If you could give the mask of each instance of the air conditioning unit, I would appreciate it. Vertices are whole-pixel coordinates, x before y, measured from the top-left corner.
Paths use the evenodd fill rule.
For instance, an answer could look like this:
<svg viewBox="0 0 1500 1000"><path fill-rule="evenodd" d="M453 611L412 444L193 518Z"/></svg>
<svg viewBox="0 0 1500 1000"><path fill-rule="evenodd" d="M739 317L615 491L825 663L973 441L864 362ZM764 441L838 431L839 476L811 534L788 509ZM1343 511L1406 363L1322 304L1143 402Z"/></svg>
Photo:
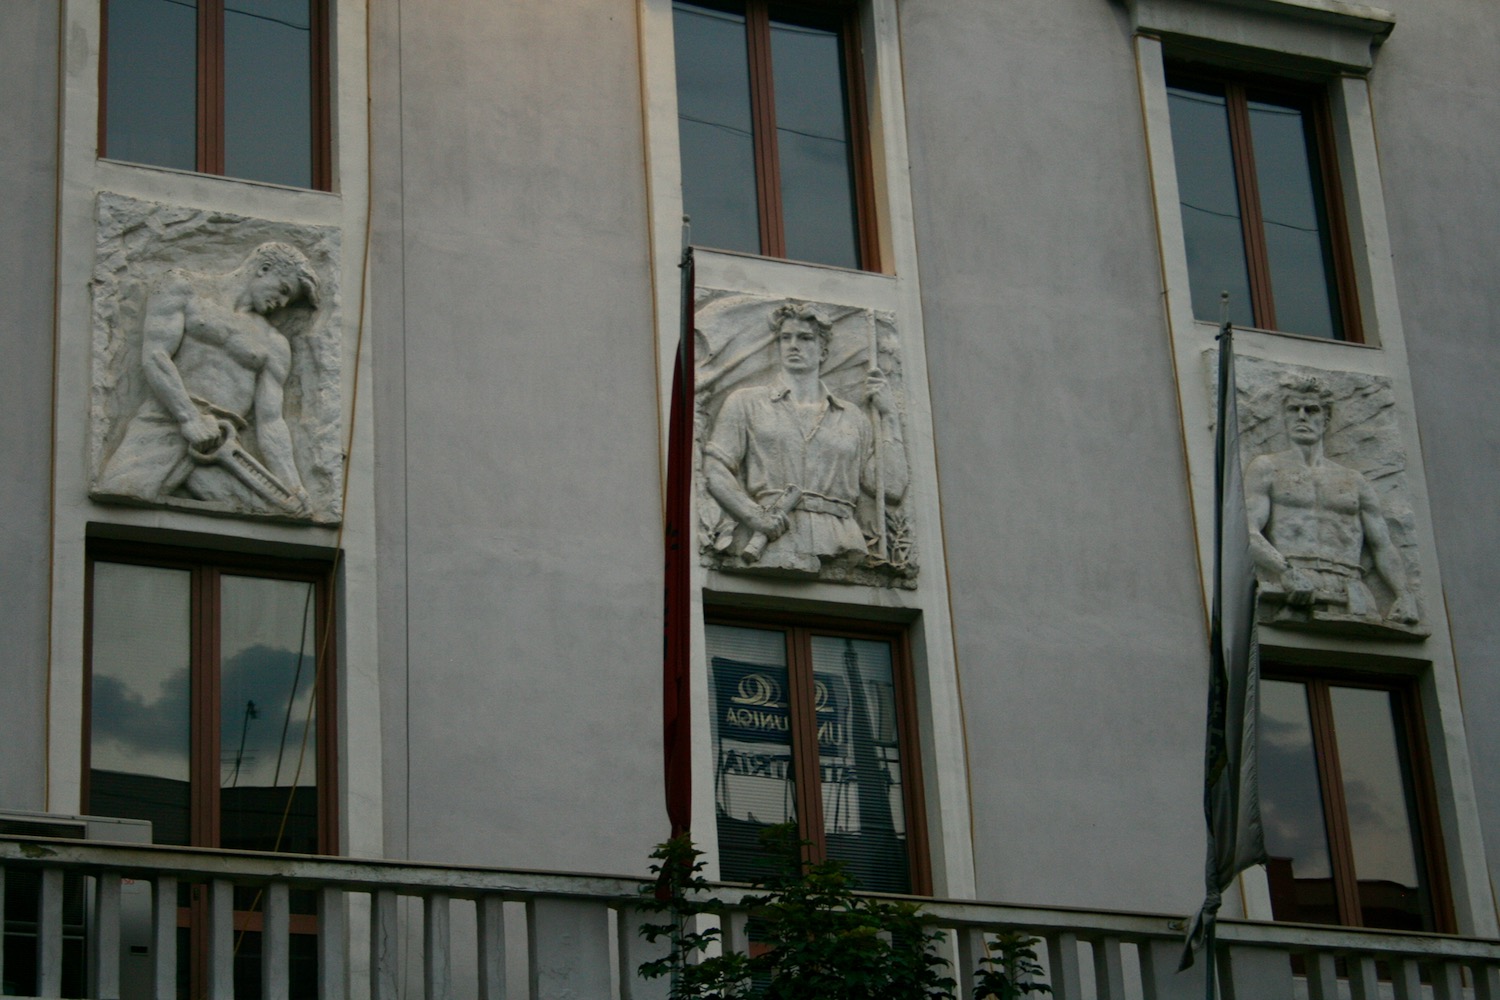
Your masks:
<svg viewBox="0 0 1500 1000"><path fill-rule="evenodd" d="M37 926L40 879L35 872L13 869L6 872L4 900L3 969L0 995L32 996L36 993ZM0 836L65 838L113 843L150 844L153 838L149 821L100 817L0 810ZM128 880L122 885L120 923L121 945L121 991L123 997L148 997L151 993L151 885ZM64 952L63 996L83 996L85 991L84 973L95 957L87 953L88 930L92 917L92 902L83 876L66 875L63 894Z"/></svg>

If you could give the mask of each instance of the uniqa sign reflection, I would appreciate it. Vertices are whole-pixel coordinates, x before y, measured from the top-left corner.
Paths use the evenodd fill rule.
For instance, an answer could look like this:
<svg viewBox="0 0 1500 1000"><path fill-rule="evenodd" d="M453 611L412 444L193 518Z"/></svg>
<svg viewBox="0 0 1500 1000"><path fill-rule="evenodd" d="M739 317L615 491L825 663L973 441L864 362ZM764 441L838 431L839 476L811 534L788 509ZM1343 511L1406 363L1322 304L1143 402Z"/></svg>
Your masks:
<svg viewBox="0 0 1500 1000"><path fill-rule="evenodd" d="M712 661L721 727L720 738L756 742L789 743L790 714L785 691L785 670L715 657ZM839 747L846 742L846 724L839 709L838 700L827 679L814 677L814 705L817 718L817 741L821 748Z"/></svg>

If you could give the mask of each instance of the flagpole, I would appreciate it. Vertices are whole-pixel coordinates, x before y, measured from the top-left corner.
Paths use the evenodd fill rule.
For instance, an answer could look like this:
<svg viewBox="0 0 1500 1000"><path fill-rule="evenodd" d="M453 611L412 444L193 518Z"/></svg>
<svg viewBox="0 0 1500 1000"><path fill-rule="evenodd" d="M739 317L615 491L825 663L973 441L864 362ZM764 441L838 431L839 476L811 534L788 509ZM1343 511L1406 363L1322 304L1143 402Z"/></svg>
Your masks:
<svg viewBox="0 0 1500 1000"><path fill-rule="evenodd" d="M1248 522L1240 460L1233 336L1226 293L1221 296L1222 319L1218 336L1218 366L1214 475L1213 581L1210 620L1210 664L1205 747L1204 809L1206 825L1205 899L1189 930L1179 970L1192 966L1195 950L1206 946L1205 1000L1215 999L1217 970L1216 925L1224 891L1244 869L1267 861L1259 805L1257 753L1258 705L1258 653L1255 626L1255 574L1250 556Z"/></svg>
<svg viewBox="0 0 1500 1000"><path fill-rule="evenodd" d="M874 426L873 454L875 466L875 527L877 535L876 555L882 560L887 559L886 502L884 477L883 420L878 407L872 405L872 418ZM875 313L872 308L868 313L869 357L869 374L880 375L878 353L878 333Z"/></svg>
<svg viewBox="0 0 1500 1000"><path fill-rule="evenodd" d="M679 343L675 360L668 423L666 501L664 531L665 550L663 680L664 792L671 836L686 835L690 830L692 811L691 765L690 646L691 570L690 566L692 455L694 428L694 316L695 270L688 218L684 215L679 312Z"/></svg>
<svg viewBox="0 0 1500 1000"><path fill-rule="evenodd" d="M1214 556L1211 639L1217 650L1223 646L1222 626L1224 559L1224 464L1227 460L1226 424L1229 402L1228 395L1237 389L1231 382L1233 368L1233 329L1229 315L1229 292L1223 291L1220 296L1221 322L1217 337L1219 354L1215 460ZM1206 803L1209 813L1206 865L1205 869L1206 883L1204 940L1205 958L1205 1000L1216 1000L1217 957L1216 952L1216 935L1217 915L1222 902L1219 866L1219 852L1211 815L1212 803Z"/></svg>

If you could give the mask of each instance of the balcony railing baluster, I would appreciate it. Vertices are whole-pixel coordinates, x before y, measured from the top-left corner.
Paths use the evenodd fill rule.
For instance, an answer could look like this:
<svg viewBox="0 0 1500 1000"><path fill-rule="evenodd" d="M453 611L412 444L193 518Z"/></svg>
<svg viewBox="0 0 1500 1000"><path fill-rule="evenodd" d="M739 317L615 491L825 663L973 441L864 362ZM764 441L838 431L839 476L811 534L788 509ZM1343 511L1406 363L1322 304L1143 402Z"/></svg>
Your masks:
<svg viewBox="0 0 1500 1000"><path fill-rule="evenodd" d="M1054 1000L1083 1000L1082 983L1082 969L1078 955L1078 934L1073 931L1057 931L1045 936L1050 974L1050 979Z"/></svg>
<svg viewBox="0 0 1500 1000"><path fill-rule="evenodd" d="M90 929L90 946L88 956L88 989L90 997L113 998L120 996L120 916L121 882L118 873L105 871L94 879L94 911Z"/></svg>
<svg viewBox="0 0 1500 1000"><path fill-rule="evenodd" d="M497 894L491 893L482 896L476 901L479 1000L507 1000L507 971L504 905L504 898Z"/></svg>
<svg viewBox="0 0 1500 1000"><path fill-rule="evenodd" d="M63 950L63 906L64 874L61 869L44 869L41 877L38 910L38 923L36 948L38 989L39 995L46 997L60 997L62 988Z"/></svg>
<svg viewBox="0 0 1500 1000"><path fill-rule="evenodd" d="M1093 953L1096 988L1099 1000L1126 1000L1126 993L1121 940L1114 936L1105 936L1091 941Z"/></svg>
<svg viewBox="0 0 1500 1000"><path fill-rule="evenodd" d="M1313 952L1305 955L1306 978L1310 1000L1339 1000L1335 955L1325 952Z"/></svg>
<svg viewBox="0 0 1500 1000"><path fill-rule="evenodd" d="M153 881L151 948L154 1000L176 1000L176 962L177 942L178 880L172 875L159 875Z"/></svg>
<svg viewBox="0 0 1500 1000"><path fill-rule="evenodd" d="M333 887L324 887L318 890L318 927L317 944L319 996L329 1000L344 1000L349 994L347 978L347 925L346 906L343 890Z"/></svg>
<svg viewBox="0 0 1500 1000"><path fill-rule="evenodd" d="M318 997L343 1000L354 992L350 966L358 976L358 995L393 1000L401 993L400 955L420 934L425 994L431 1000L451 997L459 983L477 984L481 1000L504 1000L511 975L529 979L531 997L577 996L664 1000L670 983L638 979L634 970L666 947L640 938L639 926L666 917L636 908L636 879L401 863L0 837L0 906L18 871L39 888L36 922L37 975L12 969L7 980L33 995L58 996L76 980L63 950L85 920L86 993L110 999L131 988L121 964L121 946L146 942L155 976L154 1000L176 1000L179 884L192 885L207 923L208 998L234 996L234 950L241 933L260 923L262 999L288 1000L291 988L291 894L312 894L317 900ZM1500 942L1427 934L1409 934L1225 920L1218 927L1222 1000L1337 1000L1500 1000ZM1181 923L1163 916L934 900L923 904L930 926L946 930L937 945L969 1000L987 934L1010 930L1041 939L1054 1000L1195 1000L1202 995L1202 962L1180 976ZM749 948L745 889L716 888L725 908L718 917L727 948ZM128 926L121 879L153 884L151 928ZM473 901L478 947L451 938L452 900ZM526 906L528 948L507 954L507 901ZM368 898L369 988L365 987L364 953L349 955L349 921L356 920L363 939ZM235 890L261 890L260 916L235 915ZM92 905L79 915L78 879L93 879ZM421 921L401 903L402 896L423 901ZM34 931L25 923L9 932L30 936Z"/></svg>
<svg viewBox="0 0 1500 1000"><path fill-rule="evenodd" d="M400 1000L400 987L398 960L399 947L398 900L395 890L378 890L372 893L370 926L371 930L370 966L372 1000Z"/></svg>
<svg viewBox="0 0 1500 1000"><path fill-rule="evenodd" d="M234 1000L234 952L235 948L234 909L234 886L230 880L219 878L211 881L207 886L209 915L208 1000Z"/></svg>
<svg viewBox="0 0 1500 1000"><path fill-rule="evenodd" d="M289 1000L289 982L290 960L289 933L290 918L289 887L286 882L273 882L264 890L262 948L262 1000Z"/></svg>
<svg viewBox="0 0 1500 1000"><path fill-rule="evenodd" d="M424 896L424 987L426 1000L450 1000L452 993L452 980L450 962L450 898L446 893L436 892Z"/></svg>

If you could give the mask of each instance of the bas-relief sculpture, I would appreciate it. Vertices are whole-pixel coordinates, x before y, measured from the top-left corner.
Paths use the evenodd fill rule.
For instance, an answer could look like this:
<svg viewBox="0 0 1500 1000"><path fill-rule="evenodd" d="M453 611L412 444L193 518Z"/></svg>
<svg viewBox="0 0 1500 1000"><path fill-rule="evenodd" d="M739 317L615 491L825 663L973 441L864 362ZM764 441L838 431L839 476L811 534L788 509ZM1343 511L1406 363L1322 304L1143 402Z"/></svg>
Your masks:
<svg viewBox="0 0 1500 1000"><path fill-rule="evenodd" d="M1367 375L1286 367L1248 359L1240 365L1241 436L1248 460L1244 472L1251 551L1260 583L1258 614L1264 623L1373 638L1414 638L1428 635L1418 598L1413 522L1405 482L1405 458L1393 417L1393 400L1387 380Z"/></svg>
<svg viewBox="0 0 1500 1000"><path fill-rule="evenodd" d="M338 387L336 298L320 273L336 275L336 244L330 230L279 224L100 195L96 276L94 410L96 471L90 495L102 501L182 507L214 513L318 523L338 521Z"/></svg>
<svg viewBox="0 0 1500 1000"><path fill-rule="evenodd" d="M705 564L726 571L881 586L915 587L917 568L906 504L910 477L902 421L900 355L892 316L868 310L763 298L725 291L700 290L696 303L700 528Z"/></svg>

